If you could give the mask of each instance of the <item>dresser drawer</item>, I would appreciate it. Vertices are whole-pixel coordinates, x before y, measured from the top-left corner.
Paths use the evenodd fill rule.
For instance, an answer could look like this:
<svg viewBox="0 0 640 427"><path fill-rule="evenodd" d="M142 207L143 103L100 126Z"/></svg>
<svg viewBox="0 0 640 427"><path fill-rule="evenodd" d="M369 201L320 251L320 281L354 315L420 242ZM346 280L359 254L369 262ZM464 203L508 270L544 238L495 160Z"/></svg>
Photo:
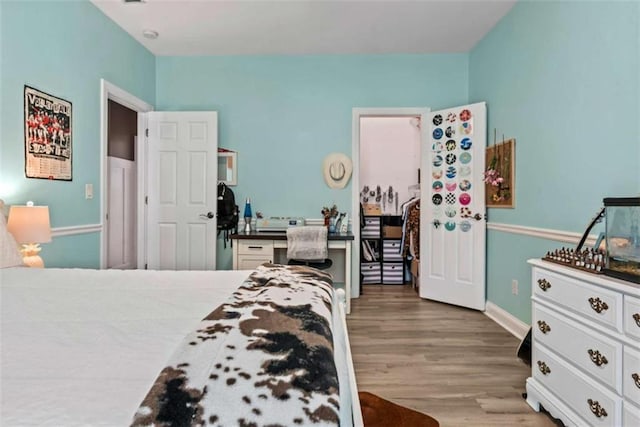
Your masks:
<svg viewBox="0 0 640 427"><path fill-rule="evenodd" d="M613 340L552 310L534 302L533 307L533 336L537 343L541 343L564 357L573 364L593 377L601 381L618 393L622 394L622 386L619 374L622 364L623 345Z"/></svg>
<svg viewBox="0 0 640 427"><path fill-rule="evenodd" d="M624 331L628 336L633 337L640 339L640 299L636 298L626 295L624 298Z"/></svg>
<svg viewBox="0 0 640 427"><path fill-rule="evenodd" d="M640 407L640 352L625 346L624 352L623 367L623 391L625 398L633 402Z"/></svg>
<svg viewBox="0 0 640 427"><path fill-rule="evenodd" d="M600 287L556 274L540 268L533 268L533 296L546 299L555 304L559 304L611 328L622 332L622 294L617 293Z"/></svg>
<svg viewBox="0 0 640 427"><path fill-rule="evenodd" d="M383 261L402 261L402 256L400 251L401 247L401 240L383 240Z"/></svg>
<svg viewBox="0 0 640 427"><path fill-rule="evenodd" d="M607 426L620 426L622 419L622 399L600 386L594 381L588 379L576 369L541 345L535 345L533 350L532 363L533 377L558 396L562 396L562 400L578 414L588 425Z"/></svg>
<svg viewBox="0 0 640 427"><path fill-rule="evenodd" d="M633 427L640 426L640 409L636 408L626 401L623 404L623 426L628 427Z"/></svg>
<svg viewBox="0 0 640 427"><path fill-rule="evenodd" d="M239 255L264 255L272 259L273 257L273 245L272 241L258 240L238 240L237 242Z"/></svg>

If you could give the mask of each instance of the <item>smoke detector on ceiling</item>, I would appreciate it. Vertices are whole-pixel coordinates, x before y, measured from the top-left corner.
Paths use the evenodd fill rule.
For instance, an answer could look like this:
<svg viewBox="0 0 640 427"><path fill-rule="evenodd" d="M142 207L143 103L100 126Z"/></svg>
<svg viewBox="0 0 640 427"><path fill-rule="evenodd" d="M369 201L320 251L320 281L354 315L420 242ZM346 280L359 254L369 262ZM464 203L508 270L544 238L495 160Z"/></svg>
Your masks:
<svg viewBox="0 0 640 427"><path fill-rule="evenodd" d="M145 38L153 40L158 38L159 34L157 31L149 29L144 29L142 32L142 34Z"/></svg>

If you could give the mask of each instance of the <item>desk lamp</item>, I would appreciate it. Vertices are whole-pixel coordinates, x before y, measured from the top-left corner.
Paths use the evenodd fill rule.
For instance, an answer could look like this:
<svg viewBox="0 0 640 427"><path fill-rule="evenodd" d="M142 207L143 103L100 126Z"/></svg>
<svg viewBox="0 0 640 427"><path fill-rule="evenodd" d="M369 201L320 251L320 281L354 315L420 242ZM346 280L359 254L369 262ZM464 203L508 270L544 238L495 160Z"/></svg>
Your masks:
<svg viewBox="0 0 640 427"><path fill-rule="evenodd" d="M24 263L31 267L43 268L44 264L42 259L38 254L41 250L39 243L51 242L51 235L48 206L34 206L32 202L28 202L26 206L11 206L7 223L7 229L14 237L16 241L22 245L21 251Z"/></svg>

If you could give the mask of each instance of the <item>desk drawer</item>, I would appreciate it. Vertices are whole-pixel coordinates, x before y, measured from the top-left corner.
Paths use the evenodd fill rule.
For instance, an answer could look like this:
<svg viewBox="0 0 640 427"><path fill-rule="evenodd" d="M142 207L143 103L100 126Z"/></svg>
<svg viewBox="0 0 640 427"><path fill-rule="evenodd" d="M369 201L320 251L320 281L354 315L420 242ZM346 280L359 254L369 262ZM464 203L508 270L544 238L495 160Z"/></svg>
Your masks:
<svg viewBox="0 0 640 427"><path fill-rule="evenodd" d="M238 255L263 255L269 258L273 259L273 242L270 240L238 240L237 244L238 246Z"/></svg>
<svg viewBox="0 0 640 427"><path fill-rule="evenodd" d="M533 271L533 295L548 300L553 303L559 304L611 328L622 332L622 294L618 293L590 284L556 274L536 267Z"/></svg>

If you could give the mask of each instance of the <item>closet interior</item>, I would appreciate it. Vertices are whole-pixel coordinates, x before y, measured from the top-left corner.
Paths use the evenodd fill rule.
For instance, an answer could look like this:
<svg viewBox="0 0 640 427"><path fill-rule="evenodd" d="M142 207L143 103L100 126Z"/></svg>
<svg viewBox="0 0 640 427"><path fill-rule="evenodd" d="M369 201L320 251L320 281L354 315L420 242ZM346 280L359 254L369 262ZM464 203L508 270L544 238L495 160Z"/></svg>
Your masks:
<svg viewBox="0 0 640 427"><path fill-rule="evenodd" d="M378 116L360 118L360 186L361 224L360 243L361 247L360 272L361 284L401 285L410 282L417 286L419 247L419 230L421 135L420 118L413 116Z"/></svg>

